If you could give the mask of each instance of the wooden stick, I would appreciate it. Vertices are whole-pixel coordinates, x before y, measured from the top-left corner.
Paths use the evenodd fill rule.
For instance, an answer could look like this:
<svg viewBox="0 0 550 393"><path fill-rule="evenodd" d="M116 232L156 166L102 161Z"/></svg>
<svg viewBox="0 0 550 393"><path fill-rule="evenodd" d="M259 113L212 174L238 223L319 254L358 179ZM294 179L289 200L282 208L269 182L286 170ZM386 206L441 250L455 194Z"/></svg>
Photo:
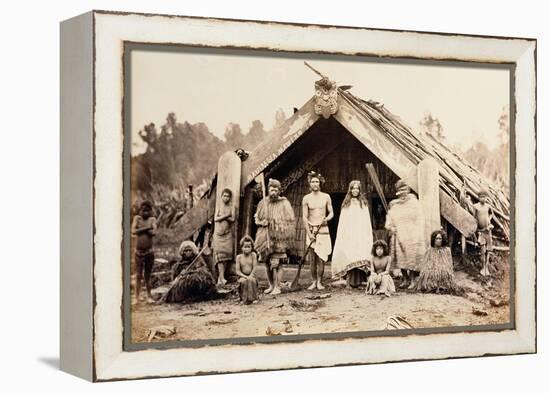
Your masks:
<svg viewBox="0 0 550 393"><path fill-rule="evenodd" d="M315 73L323 78L325 78L327 77L320 72L314 68L308 63L305 60L304 62L305 66L309 68Z"/></svg>
<svg viewBox="0 0 550 393"><path fill-rule="evenodd" d="M203 253L207 247L208 246L204 246L193 260L187 267L187 268L178 274L172 282L169 289L166 291L158 302L159 303L164 303L169 293L173 288L178 280L185 275L196 262Z"/></svg>
<svg viewBox="0 0 550 393"><path fill-rule="evenodd" d="M290 288L291 290L295 290L297 288L301 271L302 266L305 259L311 249L311 247L315 241L318 234L322 226L323 225L319 225L318 227L312 235L312 238L304 254L300 259L296 275L292 282L291 283Z"/></svg>
<svg viewBox="0 0 550 393"><path fill-rule="evenodd" d="M388 212L389 208L382 189L379 179L377 175L374 167L372 163L368 163L367 162L366 167L371 178L373 182L375 188L377 192L378 193L383 205L386 212Z"/></svg>

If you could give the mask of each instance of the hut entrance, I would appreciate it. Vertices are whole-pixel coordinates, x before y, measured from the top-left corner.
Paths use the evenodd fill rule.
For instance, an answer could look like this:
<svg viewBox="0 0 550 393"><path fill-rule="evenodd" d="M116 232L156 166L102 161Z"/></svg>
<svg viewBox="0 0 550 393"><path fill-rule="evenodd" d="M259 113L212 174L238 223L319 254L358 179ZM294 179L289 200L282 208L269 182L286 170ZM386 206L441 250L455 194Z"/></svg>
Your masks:
<svg viewBox="0 0 550 393"><path fill-rule="evenodd" d="M342 204L346 195L346 192L334 192L329 194L332 202L334 214L334 218L328 223L330 234L331 240L334 248L336 240L336 236L341 209Z"/></svg>
<svg viewBox="0 0 550 393"><path fill-rule="evenodd" d="M348 189L349 182L353 180L359 180L363 186L363 191L369 202L369 208L371 215L371 220L374 225L373 211L380 202L376 191L366 169L365 164L372 163L380 180L381 185L387 200L391 200L394 196L394 184L399 178L386 166L376 156L334 119L330 118L326 120L320 119L312 126L310 130L297 141L267 169L266 176L281 180L283 187L283 195L288 198L293 207L297 218L296 239L296 247L297 255L304 255L306 244L306 238L302 218L302 199L310 191L307 176L308 171L313 170L320 172L326 180L321 190L331 196L335 217L329 224L332 242L335 243L339 217L341 210L341 206ZM385 211L381 219L385 220Z"/></svg>

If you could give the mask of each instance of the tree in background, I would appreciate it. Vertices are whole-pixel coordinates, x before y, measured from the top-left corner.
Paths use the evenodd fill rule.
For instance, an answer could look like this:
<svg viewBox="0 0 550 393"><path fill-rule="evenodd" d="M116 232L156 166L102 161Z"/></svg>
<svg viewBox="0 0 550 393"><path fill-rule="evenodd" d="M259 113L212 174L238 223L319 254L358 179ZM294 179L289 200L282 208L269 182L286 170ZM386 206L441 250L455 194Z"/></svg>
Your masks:
<svg viewBox="0 0 550 393"><path fill-rule="evenodd" d="M280 108L276 111L275 116L275 120L273 128L273 130L275 130L279 128L285 123L286 119L286 115L282 108Z"/></svg>
<svg viewBox="0 0 550 393"><path fill-rule="evenodd" d="M228 147L228 150L234 150L238 148L243 148L245 139L241 129L240 125L235 123L229 123L226 127L224 134L226 146Z"/></svg>
<svg viewBox="0 0 550 393"><path fill-rule="evenodd" d="M441 142L445 141L444 129L438 118L434 117L431 113L427 112L419 123L424 132L428 133L434 137Z"/></svg>
<svg viewBox="0 0 550 393"><path fill-rule="evenodd" d="M210 132L205 123L199 123L192 125L188 122L178 123L174 113L169 113L164 124L160 128L160 133L152 122L146 126L138 133L146 146L145 152L133 158L132 163L133 170L132 183L132 189L147 193L151 192L154 186L165 186L171 188L181 188L186 189L188 184L199 184L206 178L211 177L219 156L226 150L226 144Z"/></svg>
<svg viewBox="0 0 550 393"><path fill-rule="evenodd" d="M265 139L267 133L264 129L263 123L259 120L254 120L252 123L248 133L246 136L246 142L244 148L248 150L252 150L254 148Z"/></svg>
<svg viewBox="0 0 550 393"><path fill-rule="evenodd" d="M172 112L167 115L165 123L158 128L154 123L147 124L138 133L145 146L145 152L131 158L131 185L135 204L145 198L153 200L165 226L170 226L182 213L189 204L187 190L189 183L194 185L194 199L200 198L209 185L216 170L219 157L226 151L241 148L251 151L269 135L261 121L255 119L251 124L248 133L244 135L239 124L229 122L224 133L224 141L213 134L205 123L191 124L187 122L179 123L175 114ZM275 114L275 127L285 122L285 112L280 109Z"/></svg>
<svg viewBox="0 0 550 393"><path fill-rule="evenodd" d="M509 186L509 140L510 136L509 123L509 111L508 107L503 107L501 114L497 121L499 129L499 146L491 150L482 142L477 142L471 147L463 153L463 157L471 164L484 174L484 175L495 183L503 187L507 190Z"/></svg>
<svg viewBox="0 0 550 393"><path fill-rule="evenodd" d="M460 148L454 147L465 159L482 173L490 180L499 185L507 189L509 185L509 112L508 107L503 107L501 114L497 121L499 129L499 146L491 150L484 142L478 141L463 152ZM444 127L438 118L427 112L419 123L421 130L429 134L441 142L446 143Z"/></svg>

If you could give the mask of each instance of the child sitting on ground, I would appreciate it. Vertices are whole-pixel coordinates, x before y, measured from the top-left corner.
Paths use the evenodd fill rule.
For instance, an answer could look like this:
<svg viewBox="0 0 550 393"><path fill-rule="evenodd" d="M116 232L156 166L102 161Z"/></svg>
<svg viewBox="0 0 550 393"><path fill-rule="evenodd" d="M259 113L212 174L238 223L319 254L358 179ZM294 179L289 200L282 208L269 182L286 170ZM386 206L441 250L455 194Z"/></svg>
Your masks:
<svg viewBox="0 0 550 393"><path fill-rule="evenodd" d="M366 294L383 294L388 297L396 291L394 282L390 274L391 264L391 259L388 253L388 246L386 242L382 240L378 240L374 242L372 249L372 258L370 264L370 275L367 283Z"/></svg>
<svg viewBox="0 0 550 393"><path fill-rule="evenodd" d="M253 250L254 240L249 236L244 236L240 242L242 253L237 256L236 261L236 272L239 277L239 292L240 300L245 304L249 304L258 300L258 288L257 281L254 275L257 265L257 257Z"/></svg>

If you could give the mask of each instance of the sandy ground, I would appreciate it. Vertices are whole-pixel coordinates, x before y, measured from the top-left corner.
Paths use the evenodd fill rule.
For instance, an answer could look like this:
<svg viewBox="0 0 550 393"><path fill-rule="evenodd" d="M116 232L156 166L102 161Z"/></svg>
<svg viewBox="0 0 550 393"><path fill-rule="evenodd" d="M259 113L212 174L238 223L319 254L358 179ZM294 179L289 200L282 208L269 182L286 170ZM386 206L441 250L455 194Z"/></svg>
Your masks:
<svg viewBox="0 0 550 393"><path fill-rule="evenodd" d="M162 326L176 327L175 334L155 339L155 341L186 340L265 336L275 334L312 334L379 330L383 329L389 316L394 315L402 316L415 328L483 325L509 322L509 306L495 306L490 304L490 300L501 299L507 300L507 286L492 286L491 281L482 283L473 280L463 272L457 272L456 277L461 286L467 289L463 296L428 294L400 291L391 297L366 295L363 289L350 289L327 285L324 291L308 291L304 289L294 292L285 292L278 296L262 295L258 303L249 305L239 304L236 290L223 295L221 299L190 304L149 304L142 302L132 305L132 342L146 342L149 330ZM310 280L309 272L306 268L302 270L300 283L302 288L306 287ZM260 266L258 276L261 288L267 287L264 268ZM295 274L296 269L286 268L284 281L291 281ZM488 315L474 315L473 308L484 311ZM324 297L323 299L306 299L313 296ZM166 288L157 288L157 294ZM228 284L227 289L236 288ZM327 276L326 283L331 283Z"/></svg>

